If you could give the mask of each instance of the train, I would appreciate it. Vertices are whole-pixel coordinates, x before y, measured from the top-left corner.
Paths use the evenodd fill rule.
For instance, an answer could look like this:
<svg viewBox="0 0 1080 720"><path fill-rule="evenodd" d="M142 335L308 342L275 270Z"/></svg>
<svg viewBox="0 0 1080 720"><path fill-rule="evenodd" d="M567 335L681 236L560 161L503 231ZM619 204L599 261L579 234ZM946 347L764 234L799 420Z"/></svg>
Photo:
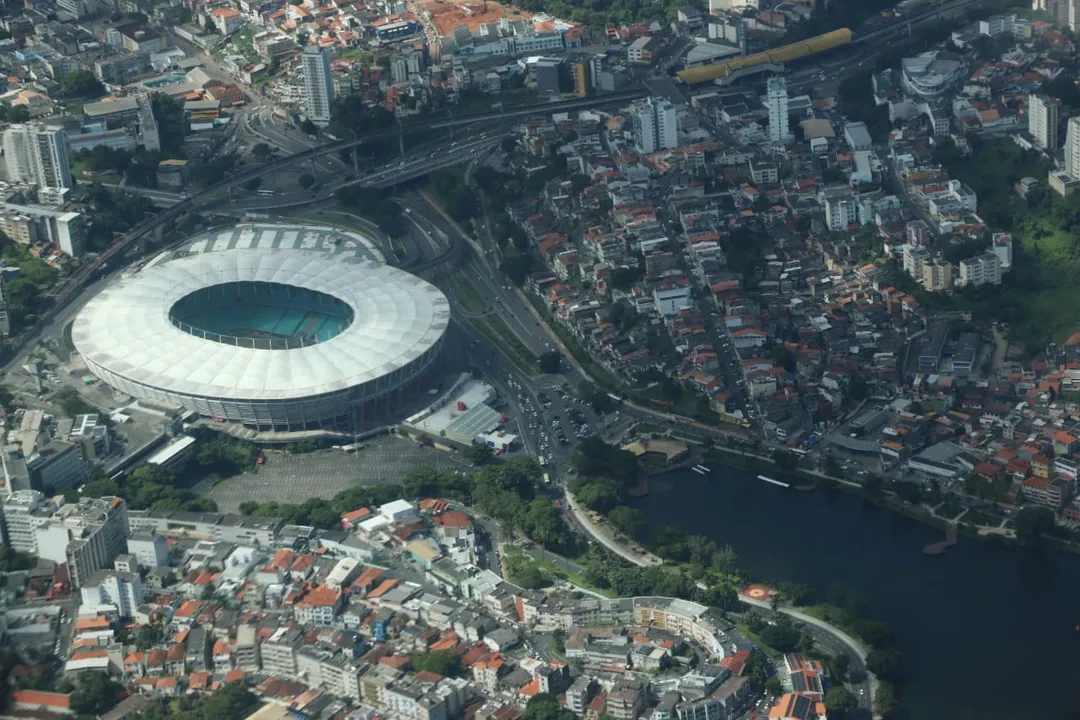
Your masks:
<svg viewBox="0 0 1080 720"><path fill-rule="evenodd" d="M754 54L708 65L681 70L676 75L683 84L692 85L723 79L738 71L768 64L781 64L804 58L852 43L853 33L849 28L841 28L812 38Z"/></svg>

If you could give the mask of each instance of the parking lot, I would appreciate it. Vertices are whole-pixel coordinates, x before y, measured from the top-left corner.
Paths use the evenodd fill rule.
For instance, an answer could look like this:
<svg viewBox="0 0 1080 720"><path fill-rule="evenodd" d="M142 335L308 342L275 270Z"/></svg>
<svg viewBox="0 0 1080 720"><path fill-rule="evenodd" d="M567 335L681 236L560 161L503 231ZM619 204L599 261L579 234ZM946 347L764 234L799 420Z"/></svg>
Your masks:
<svg viewBox="0 0 1080 720"><path fill-rule="evenodd" d="M261 466L257 474L236 476L220 482L207 493L217 503L219 510L227 512L236 511L241 503L246 501L265 502L273 501L296 504L315 497L329 499L342 490L359 485L370 486L399 482L412 470L423 467L433 467L444 470L470 470L468 464L445 452L429 447L418 447L415 443L396 437L384 437L366 443L364 448L356 453L331 450L295 455L271 452L265 465Z"/></svg>

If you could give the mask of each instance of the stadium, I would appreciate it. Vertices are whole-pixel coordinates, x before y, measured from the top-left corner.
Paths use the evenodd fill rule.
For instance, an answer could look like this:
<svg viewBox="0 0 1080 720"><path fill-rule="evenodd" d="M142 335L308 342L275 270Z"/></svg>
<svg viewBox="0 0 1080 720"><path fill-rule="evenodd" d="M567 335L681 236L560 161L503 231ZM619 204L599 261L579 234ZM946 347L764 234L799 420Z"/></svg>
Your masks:
<svg viewBox="0 0 1080 720"><path fill-rule="evenodd" d="M71 339L92 373L113 388L135 398L144 398L183 407L220 422L236 423L259 432L286 433L316 430L343 430L387 416L412 394L437 363L449 317L449 305L441 291L423 280L386 264L371 242L361 236L329 228L269 225L243 225L200 235L129 273L88 302L74 320Z"/></svg>

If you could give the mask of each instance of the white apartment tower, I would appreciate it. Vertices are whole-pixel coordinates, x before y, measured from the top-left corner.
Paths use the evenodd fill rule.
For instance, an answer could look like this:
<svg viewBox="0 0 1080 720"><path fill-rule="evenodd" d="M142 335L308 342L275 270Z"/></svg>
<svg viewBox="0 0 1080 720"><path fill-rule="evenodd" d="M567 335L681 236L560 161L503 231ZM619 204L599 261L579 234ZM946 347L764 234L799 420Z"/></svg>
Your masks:
<svg viewBox="0 0 1080 720"><path fill-rule="evenodd" d="M1031 94L1029 98L1028 111L1028 122L1029 132L1037 146L1044 150L1053 151L1058 148L1058 130L1060 103L1057 99L1042 95Z"/></svg>
<svg viewBox="0 0 1080 720"><path fill-rule="evenodd" d="M313 123L321 127L327 126L331 118L331 110L335 96L329 54L317 46L309 45L304 50L302 57L304 80L306 114Z"/></svg>
<svg viewBox="0 0 1080 720"><path fill-rule="evenodd" d="M56 508L55 504L49 502L41 492L34 490L15 490L3 504L3 538L5 545L16 551L34 554L38 554L38 548L35 531L37 527L46 524Z"/></svg>
<svg viewBox="0 0 1080 720"><path fill-rule="evenodd" d="M26 123L12 126L3 132L3 145L8 179L15 182L32 182L43 188L61 190L72 189L74 185L69 165L67 136L63 128L50 126L40 123Z"/></svg>
<svg viewBox="0 0 1080 720"><path fill-rule="evenodd" d="M634 105L632 113L632 131L636 148L642 154L649 154L662 150L678 147L677 116L675 108L670 101L650 97L644 101Z"/></svg>
<svg viewBox="0 0 1080 720"><path fill-rule="evenodd" d="M1080 180L1080 115L1069 118L1067 128L1065 154L1065 171L1069 178L1073 180Z"/></svg>
<svg viewBox="0 0 1080 720"><path fill-rule="evenodd" d="M769 116L769 136L773 143L779 145L786 144L790 134L788 107L788 95L785 80L781 77L774 77L769 79L767 86L766 104Z"/></svg>

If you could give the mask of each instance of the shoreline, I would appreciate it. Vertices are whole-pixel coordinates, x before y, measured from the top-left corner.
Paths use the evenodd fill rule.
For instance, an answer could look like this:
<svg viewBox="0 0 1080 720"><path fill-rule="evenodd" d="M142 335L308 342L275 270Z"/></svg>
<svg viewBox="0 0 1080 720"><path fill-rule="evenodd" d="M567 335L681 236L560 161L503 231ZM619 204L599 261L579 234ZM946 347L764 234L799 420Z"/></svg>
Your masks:
<svg viewBox="0 0 1080 720"><path fill-rule="evenodd" d="M566 496L569 507L575 518L588 535L616 555L634 565L647 567L667 564L665 560L639 545L640 553L627 549L627 545L616 536L604 525L599 525L592 520L587 509L580 506L574 494L567 491ZM865 664L869 649L866 643L850 635L843 629L791 606L779 605L776 610L802 622L813 625L835 637ZM746 606L771 609L768 602L750 597L741 592L737 599ZM880 682L874 674L866 670L867 679L870 685L870 699L873 703ZM702 583L696 583L700 588Z"/></svg>
<svg viewBox="0 0 1080 720"><path fill-rule="evenodd" d="M828 475L822 472L803 469L796 469L787 472L810 481L814 488L821 487L840 490L857 496L864 501L887 510L892 511L928 526L944 531L951 525L955 526L959 535L980 541L1005 547L1017 548L1024 547L1012 533L993 532L994 528L982 525L973 525L937 517L921 507L917 508L884 492L878 496L868 494L861 483ZM762 462L775 469L777 463L770 457L728 447L714 447L703 451L702 455L706 458L711 454L715 456L712 461L735 470L749 471L758 468ZM1080 544L1052 536L1044 537L1044 547L1073 554L1080 554ZM754 464L745 467L731 461L731 456L748 459Z"/></svg>

